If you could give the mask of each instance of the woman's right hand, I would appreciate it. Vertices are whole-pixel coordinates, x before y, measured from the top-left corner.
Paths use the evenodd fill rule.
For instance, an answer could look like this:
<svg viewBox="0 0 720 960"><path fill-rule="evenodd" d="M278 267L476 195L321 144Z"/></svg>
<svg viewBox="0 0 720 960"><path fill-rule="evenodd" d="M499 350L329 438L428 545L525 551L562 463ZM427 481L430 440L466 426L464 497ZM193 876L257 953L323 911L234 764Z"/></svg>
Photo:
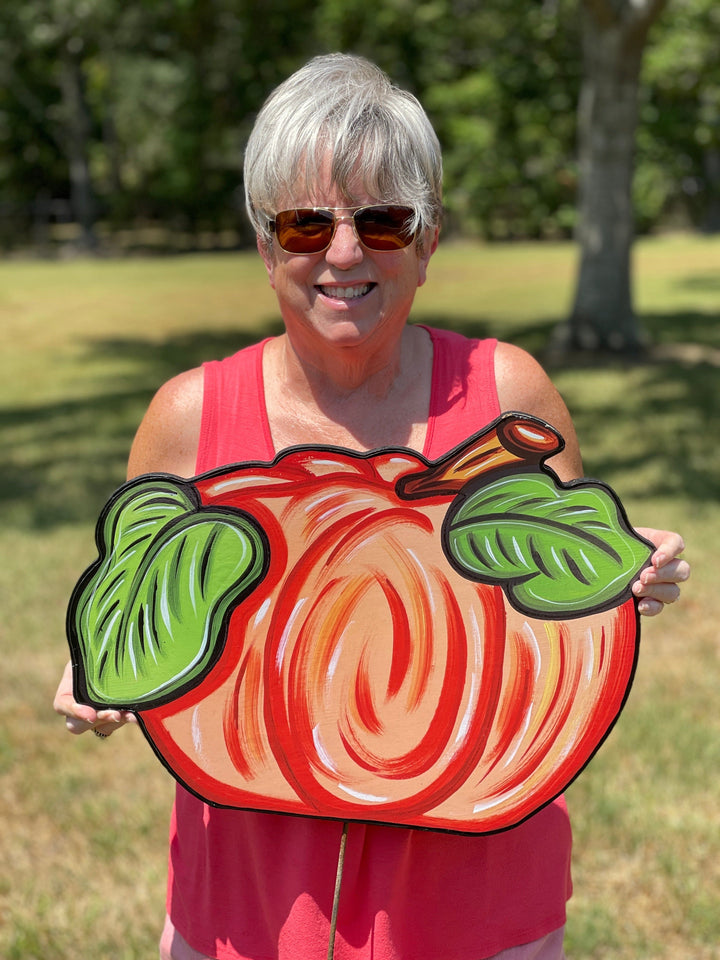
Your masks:
<svg viewBox="0 0 720 960"><path fill-rule="evenodd" d="M92 730L98 736L109 737L114 731L128 722L137 722L134 713L115 709L97 710L88 705L78 703L74 697L73 687L72 664L67 662L54 698L53 707L56 712L65 717L66 728L70 733L79 734Z"/></svg>

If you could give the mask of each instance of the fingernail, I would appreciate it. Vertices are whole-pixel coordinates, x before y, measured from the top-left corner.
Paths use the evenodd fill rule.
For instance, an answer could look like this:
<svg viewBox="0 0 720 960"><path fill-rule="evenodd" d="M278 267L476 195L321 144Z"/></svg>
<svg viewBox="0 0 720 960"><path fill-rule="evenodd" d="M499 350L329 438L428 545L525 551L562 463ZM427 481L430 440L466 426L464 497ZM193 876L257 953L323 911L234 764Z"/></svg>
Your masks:
<svg viewBox="0 0 720 960"><path fill-rule="evenodd" d="M98 711L97 718L103 722L112 723L119 723L121 719L121 715L119 711L107 709L107 710Z"/></svg>

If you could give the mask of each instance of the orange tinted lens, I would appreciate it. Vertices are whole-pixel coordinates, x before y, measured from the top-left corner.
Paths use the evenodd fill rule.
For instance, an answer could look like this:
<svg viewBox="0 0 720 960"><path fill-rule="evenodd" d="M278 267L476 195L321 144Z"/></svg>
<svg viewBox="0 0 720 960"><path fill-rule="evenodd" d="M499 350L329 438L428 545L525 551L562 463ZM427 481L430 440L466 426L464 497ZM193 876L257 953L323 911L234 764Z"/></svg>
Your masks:
<svg viewBox="0 0 720 960"><path fill-rule="evenodd" d="M382 251L404 248L411 243L414 235L411 227L414 216L413 208L397 205L375 205L358 211L355 215L354 220L358 235L363 243L370 249Z"/></svg>
<svg viewBox="0 0 720 960"><path fill-rule="evenodd" d="M288 252L295 253L311 253L320 252L328 246L332 237L334 226L334 218L332 213L328 211L305 209L283 211L275 216L275 231L277 239L281 247Z"/></svg>
<svg viewBox="0 0 720 960"><path fill-rule="evenodd" d="M411 229L414 213L412 208L400 205L374 205L359 209L354 213L353 220L358 237L367 248L377 251L387 251L404 248L412 242L415 233ZM278 212L274 221L274 230L280 246L287 252L302 254L319 253L326 249L332 241L335 223L334 212L329 210L306 208Z"/></svg>

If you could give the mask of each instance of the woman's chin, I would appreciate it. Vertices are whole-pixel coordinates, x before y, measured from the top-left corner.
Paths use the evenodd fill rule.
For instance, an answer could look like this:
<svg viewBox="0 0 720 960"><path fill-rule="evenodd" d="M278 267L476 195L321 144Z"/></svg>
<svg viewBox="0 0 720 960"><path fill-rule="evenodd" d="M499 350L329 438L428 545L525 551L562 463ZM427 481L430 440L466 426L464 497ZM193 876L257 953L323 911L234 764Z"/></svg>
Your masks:
<svg viewBox="0 0 720 960"><path fill-rule="evenodd" d="M344 312L336 311L332 317L323 320L312 324L311 334L317 350L359 347L373 341L388 326L375 314L363 316L359 311L349 311ZM398 334L398 340L401 333L399 329Z"/></svg>

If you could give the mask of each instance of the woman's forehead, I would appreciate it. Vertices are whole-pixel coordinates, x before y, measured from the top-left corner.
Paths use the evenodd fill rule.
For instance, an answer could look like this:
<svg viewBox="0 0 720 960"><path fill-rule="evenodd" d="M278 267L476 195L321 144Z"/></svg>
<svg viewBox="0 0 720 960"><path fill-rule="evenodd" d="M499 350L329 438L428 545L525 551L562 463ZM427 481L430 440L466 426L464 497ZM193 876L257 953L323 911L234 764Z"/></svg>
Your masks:
<svg viewBox="0 0 720 960"><path fill-rule="evenodd" d="M373 193L373 185L367 182L366 172L359 169L351 172L349 176L340 178L333 169L332 158L326 154L310 170L304 165L299 171L290 189L283 189L278 197L278 209L284 209L307 206L352 207L381 202L384 200Z"/></svg>

